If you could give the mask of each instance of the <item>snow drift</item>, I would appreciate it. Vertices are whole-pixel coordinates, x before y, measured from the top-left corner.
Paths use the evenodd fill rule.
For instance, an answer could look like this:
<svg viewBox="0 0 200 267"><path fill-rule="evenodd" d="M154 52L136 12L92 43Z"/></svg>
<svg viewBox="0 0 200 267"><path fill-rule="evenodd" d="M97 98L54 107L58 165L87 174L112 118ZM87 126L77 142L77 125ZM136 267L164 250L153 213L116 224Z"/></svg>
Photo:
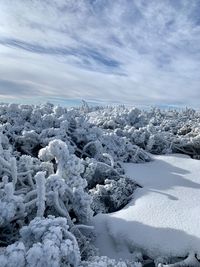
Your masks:
<svg viewBox="0 0 200 267"><path fill-rule="evenodd" d="M96 243L100 250L102 255L118 258L131 258L131 253L140 248L142 252L150 257L155 259L161 256L169 258L172 257L183 257L187 256L189 252L194 252L200 259L200 222L199 218L200 210L200 164L198 160L191 159L187 156L179 155L174 155L154 156L155 161L145 164L124 164L126 173L143 186L143 188L138 188L134 194L133 199L126 207L117 212L109 214L98 214L94 219L94 224L99 234ZM109 244L110 248L105 244Z"/></svg>

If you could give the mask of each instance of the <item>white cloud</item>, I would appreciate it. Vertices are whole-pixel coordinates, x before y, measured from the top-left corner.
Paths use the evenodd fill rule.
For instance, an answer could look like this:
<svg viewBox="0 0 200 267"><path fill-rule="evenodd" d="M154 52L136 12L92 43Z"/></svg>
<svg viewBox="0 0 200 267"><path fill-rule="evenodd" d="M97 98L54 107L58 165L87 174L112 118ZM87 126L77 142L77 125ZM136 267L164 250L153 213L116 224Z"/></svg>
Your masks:
<svg viewBox="0 0 200 267"><path fill-rule="evenodd" d="M148 1L140 0L136 1L124 0L109 1L101 0L82 0L78 1L68 0L9 0L0 2L0 98L36 96L47 97L53 97L94 99L145 105L162 104L174 104L198 106L200 78L198 71L200 66L200 11L200 5L198 0L164 0L159 1L153 0Z"/></svg>

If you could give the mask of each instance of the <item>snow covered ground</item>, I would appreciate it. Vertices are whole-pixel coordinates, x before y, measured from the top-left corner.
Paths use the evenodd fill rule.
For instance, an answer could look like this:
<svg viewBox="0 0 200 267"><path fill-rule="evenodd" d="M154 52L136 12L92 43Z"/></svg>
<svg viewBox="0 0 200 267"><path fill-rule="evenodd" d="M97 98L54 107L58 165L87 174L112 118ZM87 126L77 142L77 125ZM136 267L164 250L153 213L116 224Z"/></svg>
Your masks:
<svg viewBox="0 0 200 267"><path fill-rule="evenodd" d="M141 249L143 253L154 259L160 256L166 256L173 257L177 256L184 257L190 252L195 252L200 256L200 161L192 159L187 156L177 154L169 155L154 156L155 161L143 164L134 164L130 163L124 165L127 175L139 183L144 188L139 188L134 193L134 199L123 209L117 212L110 214L98 214L94 219L94 224L97 230L97 237L96 244L102 255L106 255L112 258L130 258L132 251L136 248Z"/></svg>

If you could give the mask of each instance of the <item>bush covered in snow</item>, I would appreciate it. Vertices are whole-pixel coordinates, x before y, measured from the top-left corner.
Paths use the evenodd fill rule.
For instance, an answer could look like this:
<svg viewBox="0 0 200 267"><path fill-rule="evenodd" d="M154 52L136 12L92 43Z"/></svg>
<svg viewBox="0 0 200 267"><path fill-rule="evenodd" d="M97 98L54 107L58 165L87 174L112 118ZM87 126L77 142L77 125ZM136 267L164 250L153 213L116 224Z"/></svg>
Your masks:
<svg viewBox="0 0 200 267"><path fill-rule="evenodd" d="M139 262L125 262L121 260L119 261L117 261L113 259L109 259L109 258L105 256L100 256L102 257L93 257L89 260L84 262L83 261L80 267L142 267L142 264Z"/></svg>
<svg viewBox="0 0 200 267"><path fill-rule="evenodd" d="M122 106L116 107L89 107L85 102L81 108L72 108L56 107L48 103L37 106L10 104L0 104L0 258L1 266L78 266L128 266L129 263L114 261L105 257L94 257L96 250L92 245L93 229L88 225L94 214L112 212L120 209L127 204L138 185L124 175L122 162L131 162L136 163L152 161L149 152L156 154L179 152L198 158L200 154L200 114L196 111L189 109L181 111L162 111L158 109L147 111ZM130 266L140 266L140 263L134 263Z"/></svg>
<svg viewBox="0 0 200 267"><path fill-rule="evenodd" d="M0 255L0 261L2 267L15 266L23 267L27 266L38 267L46 266L55 267L70 266L77 267L80 262L80 253L77 241L73 234L68 231L69 229L66 218L56 218L52 216L47 217L49 218L44 219L37 217L33 220L32 220L28 226L24 226L20 231L20 240L11 245L7 246L4 250L4 253Z"/></svg>
<svg viewBox="0 0 200 267"><path fill-rule="evenodd" d="M103 185L99 184L96 185L96 187L90 190L90 196L91 194L93 200L92 203L92 207L95 213L95 214L102 213L108 213L120 210L123 207L129 202L132 196L133 191L136 189L137 185L134 181L126 177L120 177L115 180L111 179L112 180L108 179L105 180Z"/></svg>
<svg viewBox="0 0 200 267"><path fill-rule="evenodd" d="M150 160L148 156L142 149L156 154L174 152L184 153L189 155L196 156L200 154L200 125L200 116L199 112L191 109L186 109L181 111L171 110L165 111L155 108L148 111L144 111L134 108L128 108L123 106L113 107L90 107L83 105L83 107L69 109L62 107L56 107L48 103L44 105L37 106L10 104L0 104L0 131L5 134L7 138L12 144L16 151L26 155L37 156L39 150L47 145L52 140L56 138L66 142L70 152L84 158L88 156L102 160L102 153L108 153L112 155L115 160L120 160L132 162L145 161ZM137 150L138 146L141 150Z"/></svg>
<svg viewBox="0 0 200 267"><path fill-rule="evenodd" d="M0 226L1 230L0 241L3 248L0 252L3 266L15 266L14 261L19 266L78 266L81 258L85 258L88 253L92 254L88 236L81 233L81 227L91 232L91 227L84 225L92 218L93 212L91 208L91 198L86 191L87 181L79 175L84 171L84 166L79 158L69 152L67 144L60 140L56 139L50 142L48 146L40 150L39 155L39 159L35 159L30 156L23 156L16 158L13 156L14 152L10 149L6 149L2 143L0 146L1 151L0 158L2 179L0 186ZM19 251L20 256L16 261L15 258Z"/></svg>

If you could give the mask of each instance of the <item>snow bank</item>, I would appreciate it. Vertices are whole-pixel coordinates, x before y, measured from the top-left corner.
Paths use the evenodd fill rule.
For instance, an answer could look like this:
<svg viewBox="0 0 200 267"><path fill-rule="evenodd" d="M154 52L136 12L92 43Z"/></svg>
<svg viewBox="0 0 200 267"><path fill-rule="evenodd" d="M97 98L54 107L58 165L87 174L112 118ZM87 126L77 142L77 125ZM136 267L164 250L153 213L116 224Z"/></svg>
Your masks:
<svg viewBox="0 0 200 267"><path fill-rule="evenodd" d="M187 156L176 154L170 155L154 156L155 161L144 164L124 164L127 175L131 177L144 187L139 188L134 193L134 198L123 210L110 214L98 214L94 219L94 224L97 230L97 237L96 244L99 248L102 255L117 258L131 258L132 253L136 248L141 249L143 253L154 259L160 256L171 257L179 256L184 257L190 252L195 252L200 257L200 194L200 161L191 159Z"/></svg>

